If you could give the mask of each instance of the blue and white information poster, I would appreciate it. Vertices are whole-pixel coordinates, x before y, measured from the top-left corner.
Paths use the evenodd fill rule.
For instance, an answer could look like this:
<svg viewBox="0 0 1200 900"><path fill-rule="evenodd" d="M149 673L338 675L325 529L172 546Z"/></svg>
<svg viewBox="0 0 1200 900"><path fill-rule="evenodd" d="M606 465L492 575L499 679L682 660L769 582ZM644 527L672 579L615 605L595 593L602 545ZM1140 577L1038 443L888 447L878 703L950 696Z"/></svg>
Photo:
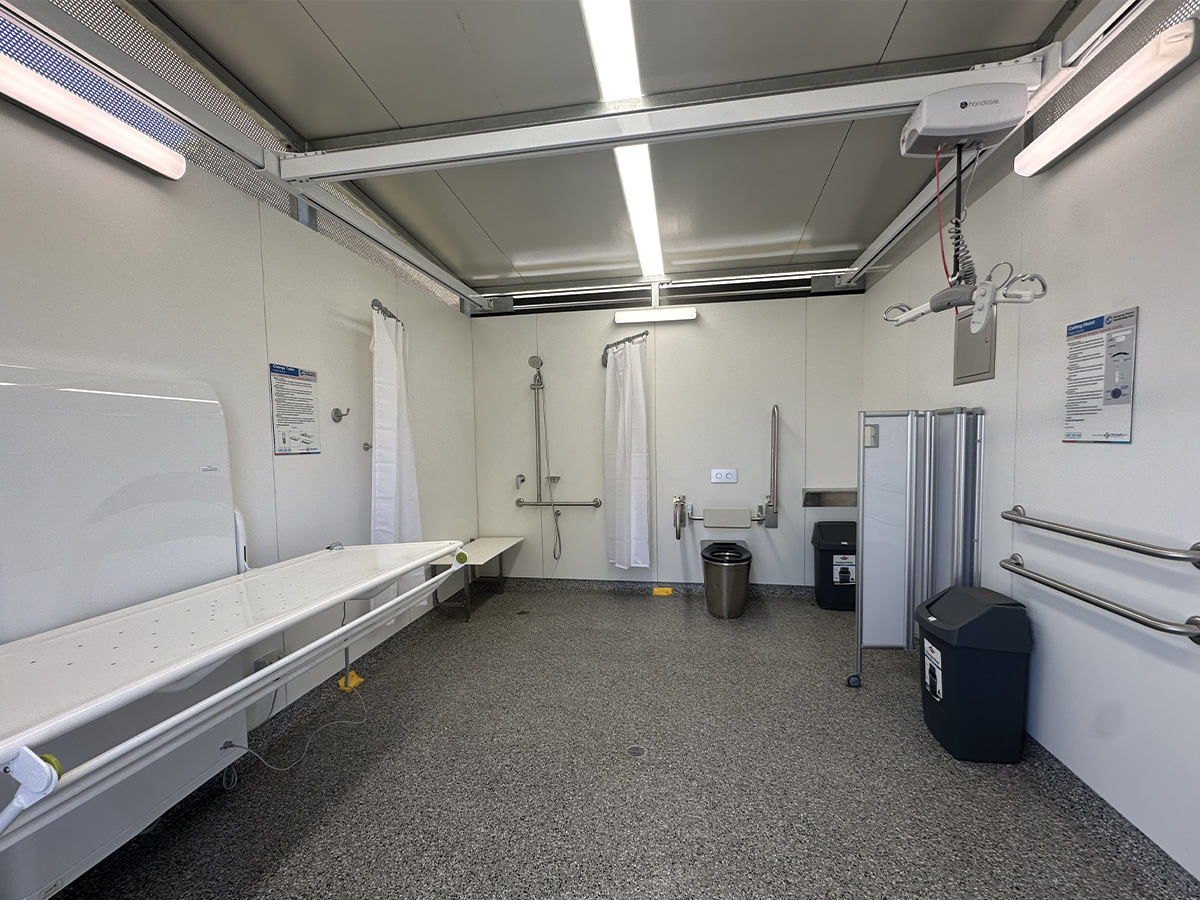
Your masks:
<svg viewBox="0 0 1200 900"><path fill-rule="evenodd" d="M320 441L317 413L317 373L313 371L274 364L270 364L273 425L275 440L275 455L318 454Z"/></svg>
<svg viewBox="0 0 1200 900"><path fill-rule="evenodd" d="M1131 435L1138 306L1069 325L1067 329L1067 376L1064 442L1130 443Z"/></svg>

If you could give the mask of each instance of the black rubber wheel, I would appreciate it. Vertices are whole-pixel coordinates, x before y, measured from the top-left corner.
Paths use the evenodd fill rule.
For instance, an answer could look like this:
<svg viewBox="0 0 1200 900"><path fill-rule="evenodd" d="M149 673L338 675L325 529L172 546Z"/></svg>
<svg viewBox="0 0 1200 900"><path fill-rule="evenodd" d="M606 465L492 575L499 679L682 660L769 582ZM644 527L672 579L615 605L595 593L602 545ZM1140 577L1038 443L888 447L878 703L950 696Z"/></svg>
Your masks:
<svg viewBox="0 0 1200 900"><path fill-rule="evenodd" d="M861 678L859 674L852 674L846 677L846 682L847 686L853 688L857 688L861 687Z"/></svg>

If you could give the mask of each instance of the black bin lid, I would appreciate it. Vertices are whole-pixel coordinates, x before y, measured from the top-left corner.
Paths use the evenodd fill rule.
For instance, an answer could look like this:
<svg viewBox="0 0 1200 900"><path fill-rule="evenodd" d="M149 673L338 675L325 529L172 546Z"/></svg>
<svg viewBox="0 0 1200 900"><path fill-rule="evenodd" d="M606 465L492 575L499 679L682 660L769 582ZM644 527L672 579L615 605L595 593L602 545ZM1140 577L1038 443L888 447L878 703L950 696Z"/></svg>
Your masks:
<svg viewBox="0 0 1200 900"><path fill-rule="evenodd" d="M986 588L952 586L916 608L916 619L920 627L952 646L1011 652L1029 653L1032 648L1031 630L1027 610L1023 605L1007 596Z"/></svg>
<svg viewBox="0 0 1200 900"><path fill-rule="evenodd" d="M811 540L811 545L820 550L830 550L853 555L856 551L856 523L843 521L823 521L814 524Z"/></svg>

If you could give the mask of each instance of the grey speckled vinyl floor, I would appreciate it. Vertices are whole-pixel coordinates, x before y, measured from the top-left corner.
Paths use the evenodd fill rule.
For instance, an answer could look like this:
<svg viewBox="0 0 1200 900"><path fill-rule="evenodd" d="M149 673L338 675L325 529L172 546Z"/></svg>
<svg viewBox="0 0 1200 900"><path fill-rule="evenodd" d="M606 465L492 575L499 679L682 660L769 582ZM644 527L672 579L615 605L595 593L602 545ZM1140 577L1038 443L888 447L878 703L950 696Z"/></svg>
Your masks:
<svg viewBox="0 0 1200 900"><path fill-rule="evenodd" d="M853 615L819 610L806 595L752 599L744 618L727 622L710 618L701 598L515 589L488 597L466 625L459 610L437 609L358 663L369 723L329 728L317 736L305 762L285 774L271 772L248 756L238 763L241 783L231 792L212 782L58 896L112 900L222 898L839 898L937 900L941 898L1200 898L1200 885L1033 742L1017 766L958 763L946 754L922 725L916 658L899 651L868 652L862 690L844 687L851 658ZM277 765L296 758L313 728L334 718L361 716L361 705L329 683L295 704L252 734L252 745ZM627 755L632 744L647 749L640 759Z"/></svg>

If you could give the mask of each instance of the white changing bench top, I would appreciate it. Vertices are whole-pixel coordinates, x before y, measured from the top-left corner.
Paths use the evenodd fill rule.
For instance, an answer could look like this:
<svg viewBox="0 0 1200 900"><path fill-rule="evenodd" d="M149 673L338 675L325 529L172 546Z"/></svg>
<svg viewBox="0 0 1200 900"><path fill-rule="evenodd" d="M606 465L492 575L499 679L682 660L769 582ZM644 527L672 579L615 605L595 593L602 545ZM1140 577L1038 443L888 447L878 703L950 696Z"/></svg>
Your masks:
<svg viewBox="0 0 1200 900"><path fill-rule="evenodd" d="M490 561L498 555L523 543L524 537L481 537L462 544L462 550L467 554L466 565L477 566ZM434 561L432 565L445 566L451 565L455 562L453 554Z"/></svg>
<svg viewBox="0 0 1200 900"><path fill-rule="evenodd" d="M401 576L435 562L459 549L457 540L349 547L313 553L0 645L0 759L10 758L21 746L36 746L207 668L331 606L375 593Z"/></svg>

